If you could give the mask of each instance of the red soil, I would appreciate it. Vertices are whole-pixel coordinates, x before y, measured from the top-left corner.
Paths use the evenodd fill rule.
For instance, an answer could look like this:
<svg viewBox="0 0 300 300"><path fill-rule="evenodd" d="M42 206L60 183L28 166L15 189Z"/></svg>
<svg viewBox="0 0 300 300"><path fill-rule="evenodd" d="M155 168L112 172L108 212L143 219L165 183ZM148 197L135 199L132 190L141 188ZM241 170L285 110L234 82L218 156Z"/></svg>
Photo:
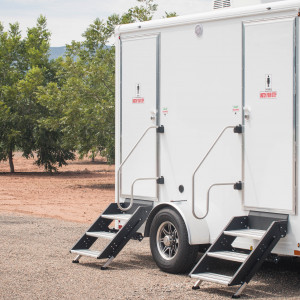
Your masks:
<svg viewBox="0 0 300 300"><path fill-rule="evenodd" d="M58 172L53 174L46 173L43 169L33 164L35 160L22 158L21 153L15 153L14 157L15 173L13 174L9 173L9 169L8 162L0 162L0 213L18 213L48 217L84 223L89 223L97 217L105 208L109 203L114 202L114 166L106 164L100 157L93 162L87 159L72 161L67 166L60 168Z"/></svg>

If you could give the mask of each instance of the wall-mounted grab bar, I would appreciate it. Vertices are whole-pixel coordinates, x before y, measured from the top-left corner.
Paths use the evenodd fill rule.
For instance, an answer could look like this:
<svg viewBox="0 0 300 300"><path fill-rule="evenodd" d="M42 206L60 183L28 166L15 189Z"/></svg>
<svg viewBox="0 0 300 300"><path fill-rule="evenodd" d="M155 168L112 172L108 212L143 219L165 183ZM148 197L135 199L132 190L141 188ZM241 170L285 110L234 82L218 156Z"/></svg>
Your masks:
<svg viewBox="0 0 300 300"><path fill-rule="evenodd" d="M122 163L119 167L117 173L117 181L118 179L117 186L117 204L118 208L122 211L127 211L132 207L133 203L133 194L131 194L131 197L129 206L125 208L120 205L120 172L122 168L128 159L136 148L147 133L149 130L154 129L161 128L158 126L149 126L151 127L147 128L143 134L139 139L126 157ZM134 182L132 186L134 185L135 181Z"/></svg>
<svg viewBox="0 0 300 300"><path fill-rule="evenodd" d="M195 176L197 172L212 150L216 144L222 136L226 130L231 129L229 128L234 129L234 132L237 133L242 133L242 129L241 125L237 126L228 126L224 128L212 145L200 163L195 170L192 177L192 212L194 217L198 219L203 219L207 216L209 209L209 204L207 204L207 211L204 217L198 217L195 212ZM213 184L210 188L213 186L214 186ZM219 185L221 184L216 184Z"/></svg>

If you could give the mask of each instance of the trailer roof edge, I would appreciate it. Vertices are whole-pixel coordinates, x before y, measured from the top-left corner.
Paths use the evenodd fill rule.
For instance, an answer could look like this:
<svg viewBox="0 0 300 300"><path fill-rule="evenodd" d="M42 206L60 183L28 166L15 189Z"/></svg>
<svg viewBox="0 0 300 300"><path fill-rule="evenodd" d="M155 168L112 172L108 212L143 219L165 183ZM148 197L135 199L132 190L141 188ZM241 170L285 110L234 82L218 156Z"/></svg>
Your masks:
<svg viewBox="0 0 300 300"><path fill-rule="evenodd" d="M133 32L138 30L142 31L145 30L149 30L157 28L178 26L184 24L191 24L199 22L205 22L239 17L253 15L278 12L282 12L286 11L297 10L300 8L300 0L293 0L289 1L276 2L236 8L228 8L216 10L189 15L180 16L171 18L152 20L150 21L134 23L122 25L117 26L115 30L116 35Z"/></svg>

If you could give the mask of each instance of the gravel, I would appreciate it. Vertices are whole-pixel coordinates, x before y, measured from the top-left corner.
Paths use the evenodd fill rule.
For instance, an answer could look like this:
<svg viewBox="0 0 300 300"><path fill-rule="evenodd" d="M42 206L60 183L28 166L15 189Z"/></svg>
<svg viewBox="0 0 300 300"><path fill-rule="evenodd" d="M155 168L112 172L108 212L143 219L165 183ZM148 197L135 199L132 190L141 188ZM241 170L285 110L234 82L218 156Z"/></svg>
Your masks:
<svg viewBox="0 0 300 300"><path fill-rule="evenodd" d="M53 219L41 218L29 216L0 214L0 243L1 247L0 266L0 299L125 299L229 299L237 287L227 287L206 282L202 285L200 290L191 290L194 280L185 275L174 275L161 272L156 266L151 256L148 239L144 239L141 243L137 241L131 241L113 262L108 270L102 271L101 266L104 262L95 259L83 257L80 264L72 264L71 261L74 257L69 250L86 229L86 225ZM298 260L283 257L277 265L266 261L261 269L255 276L243 294L241 299L300 299L300 264ZM99 250L106 244L106 240L100 240L96 246Z"/></svg>

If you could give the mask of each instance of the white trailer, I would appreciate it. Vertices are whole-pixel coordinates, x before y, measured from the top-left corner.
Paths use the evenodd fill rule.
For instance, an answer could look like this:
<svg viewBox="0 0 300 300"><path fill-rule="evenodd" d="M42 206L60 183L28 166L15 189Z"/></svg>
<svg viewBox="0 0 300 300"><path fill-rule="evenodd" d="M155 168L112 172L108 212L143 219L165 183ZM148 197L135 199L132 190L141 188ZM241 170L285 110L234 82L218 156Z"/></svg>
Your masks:
<svg viewBox="0 0 300 300"><path fill-rule="evenodd" d="M300 1L250 1L258 5L236 7L247 1L216 0L212 11L193 15L119 26L116 30L116 203L105 212L70 251L78 254L75 263L83 255L108 259L107 266L120 250L112 254L88 250L93 241L87 239L115 234L109 238L115 238L109 247L117 249L116 237L126 238L149 236L152 255L159 268L165 271L175 273L191 271L190 276L198 280L193 288L198 288L203 279L228 285L242 285L234 296L239 296L266 257L271 253L281 255L300 256L300 218L298 212L298 142L298 97L299 17ZM230 260L238 263L237 268L231 276L216 273L214 269L217 260ZM128 221L119 232L94 227L97 221L119 219ZM195 260L200 245L212 245L195 266ZM131 221L138 214L139 223Z"/></svg>

